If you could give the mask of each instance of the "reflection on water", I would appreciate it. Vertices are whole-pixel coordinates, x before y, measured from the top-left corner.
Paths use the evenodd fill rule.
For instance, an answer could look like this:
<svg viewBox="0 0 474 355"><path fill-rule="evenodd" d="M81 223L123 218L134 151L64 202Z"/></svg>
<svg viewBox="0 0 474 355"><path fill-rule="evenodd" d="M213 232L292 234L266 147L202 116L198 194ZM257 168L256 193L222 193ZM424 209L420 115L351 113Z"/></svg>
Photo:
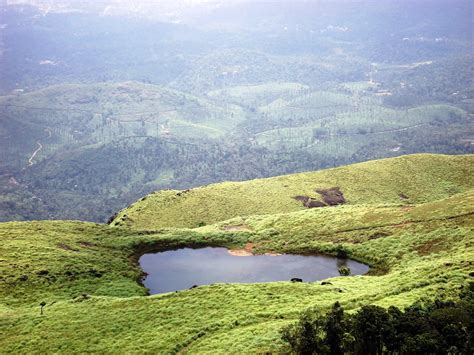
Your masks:
<svg viewBox="0 0 474 355"><path fill-rule="evenodd" d="M231 255L226 248L215 248L209 247L198 249L183 248L183 249L143 255L139 261L142 268L148 275L144 282L145 286L150 289L151 294L161 293L190 288L194 285L203 285L215 283L245 283L279 281L288 281L292 278L301 278L305 282L316 281L335 276L339 276L338 269L341 265L349 266L353 275L364 274L369 270L368 266L349 259L341 259L329 256L309 256L285 254L276 256L260 255L244 257Z"/></svg>
<svg viewBox="0 0 474 355"><path fill-rule="evenodd" d="M346 258L336 258L337 262L337 267L339 268L343 266L349 267L350 269L350 266L348 264L348 259Z"/></svg>

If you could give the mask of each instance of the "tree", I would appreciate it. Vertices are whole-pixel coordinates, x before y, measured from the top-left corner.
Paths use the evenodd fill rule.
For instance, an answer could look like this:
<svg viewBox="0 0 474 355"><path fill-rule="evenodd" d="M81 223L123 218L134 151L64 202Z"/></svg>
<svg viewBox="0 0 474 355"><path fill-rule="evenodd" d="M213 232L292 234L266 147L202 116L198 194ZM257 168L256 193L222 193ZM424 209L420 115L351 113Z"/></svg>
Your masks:
<svg viewBox="0 0 474 355"><path fill-rule="evenodd" d="M345 333L344 315L344 311L338 301L333 306L331 310L326 316L326 320L324 329L326 333L326 343L328 346L332 355L340 355L344 354L343 340Z"/></svg>
<svg viewBox="0 0 474 355"><path fill-rule="evenodd" d="M46 302L44 301L43 300L40 304L40 314L43 315L43 309L46 305Z"/></svg>
<svg viewBox="0 0 474 355"><path fill-rule="evenodd" d="M396 307L390 306L388 310L389 321L387 325L387 330L385 336L385 343L386 349L390 352L394 353L399 352L401 345L403 341L404 335L400 326L403 316L403 312Z"/></svg>
<svg viewBox="0 0 474 355"><path fill-rule="evenodd" d="M473 321L474 317L474 300L473 293L474 283L470 283L462 292L458 301L447 300L438 300L428 304L416 303L402 311L392 305L388 310L374 305L364 306L353 316L345 314L340 304L337 301L326 315L322 315L316 310L310 310L303 313L300 318L298 323L287 327L282 332L282 338L289 343L294 353L299 354L365 354L373 355L384 354L472 354L474 339Z"/></svg>
<svg viewBox="0 0 474 355"><path fill-rule="evenodd" d="M387 332L388 319L388 315L385 309L381 307L373 305L369 305L367 306L363 306L359 312L354 316L354 333L356 341L355 345L357 354L365 354L374 355L381 354L383 350L384 338Z"/></svg>
<svg viewBox="0 0 474 355"><path fill-rule="evenodd" d="M298 323L286 327L281 330L282 339L290 344L290 346L295 353L303 355L320 354L325 354L329 351L323 341L324 337L324 318L321 316L315 316L314 312L306 311L300 317Z"/></svg>

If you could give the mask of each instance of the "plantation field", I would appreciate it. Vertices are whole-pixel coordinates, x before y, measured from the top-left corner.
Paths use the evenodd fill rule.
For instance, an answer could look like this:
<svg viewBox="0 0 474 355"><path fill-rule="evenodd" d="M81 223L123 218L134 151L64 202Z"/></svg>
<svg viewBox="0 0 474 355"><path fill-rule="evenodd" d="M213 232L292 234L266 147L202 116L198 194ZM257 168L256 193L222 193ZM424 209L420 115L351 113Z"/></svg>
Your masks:
<svg viewBox="0 0 474 355"><path fill-rule="evenodd" d="M433 131L433 144L440 145L434 133L444 126L447 132L445 139L448 145L462 144L462 137L469 138L473 128L468 111L460 107L443 103L436 103L396 109L384 105L383 100L377 96L372 84L365 82L348 82L324 91L317 91L302 83L269 82L257 85L236 86L209 92L201 97L164 87L136 82L84 84L65 84L47 87L36 91L10 95L0 97L0 110L5 124L0 127L0 134L3 138L1 157L2 169L23 169L40 143L43 148L30 160L30 165L68 149L93 147L131 138L143 137L184 142L197 139L200 143L234 134L250 139L261 148L296 153L302 151L334 158L342 148L349 155L357 154L363 147L371 147L364 140L375 141L375 144L385 142L394 136L395 146L401 152L409 152L414 136L421 141L414 142L421 146L423 131ZM387 150L371 153L382 157L389 154ZM412 135L409 141L404 138L407 134Z"/></svg>
<svg viewBox="0 0 474 355"><path fill-rule="evenodd" d="M183 189L229 180L245 180L338 166L351 163L420 152L455 154L472 153L474 146L470 143L474 130L471 108L458 102L437 101L421 102L407 106L388 105L379 92L384 86L380 82L339 80L310 85L306 80L285 80L272 76L273 67L263 72L257 70L270 60L277 68L286 61L279 57L255 56L256 67L250 71L240 64L219 66L215 63L239 62L244 60L241 53L234 59L232 50L218 53L213 68L200 67L183 74L183 80L192 80L185 89L182 82L165 86L133 81L67 84L52 85L40 89L15 92L0 97L0 173L8 182L12 177L16 183L0 186L0 220L71 219L105 222L113 213L153 190L172 188ZM35 210L24 208L24 200L34 198ZM206 76L215 85L202 87L200 83ZM300 70L312 65L314 58L307 58ZM335 74L326 62L316 64ZM251 81L248 76L263 75L261 80Z"/></svg>
<svg viewBox="0 0 474 355"><path fill-rule="evenodd" d="M269 103L280 98L291 98L299 96L306 91L310 90L310 86L297 83L292 83L275 82L256 85L251 85L230 87L225 89L211 91L207 93L207 96L217 99L224 100L231 100L242 106L257 107L265 103Z"/></svg>
<svg viewBox="0 0 474 355"><path fill-rule="evenodd" d="M0 286L0 347L4 353L33 352L158 352L162 353L183 351L201 353L286 351L286 345L280 340L279 329L297 319L300 312L309 307L317 307L323 312L338 300L348 312L366 304L404 307L439 297L456 298L461 286L472 280L474 252L474 200L472 174L472 156L450 156L422 155L378 161L309 174L302 174L249 182L238 193L245 198L246 191L264 196L282 184L295 193L306 185L309 193L317 182L329 186L340 185L348 200L347 204L331 207L303 209L291 204L276 203L280 211L270 211L264 203L259 211L249 204L248 214L229 219L230 213L213 214L213 224L193 229L164 228L156 229L157 220L150 221L148 230L139 225L141 231L124 226L113 226L71 221L11 222L0 224L1 281ZM370 275L332 278L330 284L281 282L250 284L216 284L162 295L146 296L146 290L139 283L142 274L135 261L141 253L187 246L197 247L209 245L251 249L256 253L270 252L343 254L371 265ZM208 196L234 185L222 184L202 188ZM158 209L158 204L141 205L143 216L154 216L148 209ZM220 201L210 200L209 211L222 208ZM406 194L409 200L400 202L397 193ZM46 303L41 316L40 302ZM345 176L348 185L339 184ZM353 177L356 171L359 175L359 182ZM282 202L289 195L282 192Z"/></svg>
<svg viewBox="0 0 474 355"><path fill-rule="evenodd" d="M219 103L159 86L133 82L100 84L63 84L27 93L0 97L0 109L4 119L9 121L2 133L8 138L2 145L16 147L18 135L22 135L23 149L22 154L14 158L26 160L38 140L45 144L45 149L38 155L37 160L44 159L57 150L70 146L87 146L99 143L104 144L131 136L150 137L166 137L172 134L174 138L189 137L218 137L231 129L244 119L243 109L235 105L220 105ZM2 161L12 161L13 150L5 150Z"/></svg>

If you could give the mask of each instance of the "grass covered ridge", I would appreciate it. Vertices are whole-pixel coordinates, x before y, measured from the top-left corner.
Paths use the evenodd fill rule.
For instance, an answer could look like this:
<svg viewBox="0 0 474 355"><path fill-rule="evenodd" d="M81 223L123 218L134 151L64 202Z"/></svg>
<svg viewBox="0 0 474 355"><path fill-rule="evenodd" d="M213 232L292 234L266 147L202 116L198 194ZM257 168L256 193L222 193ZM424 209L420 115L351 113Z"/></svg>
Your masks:
<svg viewBox="0 0 474 355"><path fill-rule="evenodd" d="M240 182L225 182L183 191L168 190L155 192L141 199L119 213L112 224L128 226L137 229L153 229L165 227L182 227L193 228L205 224L211 224L235 217L262 214L286 213L305 209L302 203L294 199L295 196L304 195L321 200L321 196L314 190L335 187L340 187L349 205L370 204L407 205L438 200L467 190L474 187L474 155L452 156L425 154L418 154L395 158L372 161L332 169Z"/></svg>
<svg viewBox="0 0 474 355"><path fill-rule="evenodd" d="M428 300L440 296L456 298L461 286L472 280L474 253L474 190L467 186L470 176L460 177L470 168L466 161L464 168L452 169L452 178L445 176L443 181L453 181L463 188L457 193L439 189L416 197L429 202L380 204L376 199L358 205L354 203L328 208L304 209L281 213L237 217L194 229L164 228L152 231L68 221L0 223L0 334L0 347L4 353L33 352L152 352L165 353L183 351L216 353L282 351L287 350L280 339L279 330L297 319L300 312L309 307L318 306L323 312L338 300L348 312L366 304L404 307L420 300ZM199 246L216 245L234 248L251 247L254 252L275 251L293 253L345 253L372 266L372 275L332 278L331 284L278 282L250 284L216 284L178 292L146 297L146 290L137 282L142 274L136 263L136 256L145 251L170 249L182 246ZM46 305L41 316L39 304L44 301ZM451 157L433 157L442 162ZM456 157L468 161L473 157ZM436 200L436 194L445 195Z"/></svg>

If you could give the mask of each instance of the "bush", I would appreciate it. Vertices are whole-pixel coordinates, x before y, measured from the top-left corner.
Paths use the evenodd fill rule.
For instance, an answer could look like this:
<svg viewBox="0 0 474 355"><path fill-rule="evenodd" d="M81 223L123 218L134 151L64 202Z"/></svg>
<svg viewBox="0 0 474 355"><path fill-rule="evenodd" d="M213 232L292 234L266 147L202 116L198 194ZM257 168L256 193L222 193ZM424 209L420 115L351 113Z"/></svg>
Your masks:
<svg viewBox="0 0 474 355"><path fill-rule="evenodd" d="M340 275L343 276L349 276L351 273L351 271L349 267L345 266L340 266L338 270Z"/></svg>
<svg viewBox="0 0 474 355"><path fill-rule="evenodd" d="M340 258L344 259L348 257L348 250L342 245L338 244L335 249L336 255L339 259Z"/></svg>
<svg viewBox="0 0 474 355"><path fill-rule="evenodd" d="M426 353L435 354L472 354L474 341L474 300L471 282L468 288L462 291L460 300L456 302L443 302L439 300L425 306L417 304L402 311L392 305L388 310L374 305L363 306L355 315L346 315L343 309L337 301L328 313L323 315L316 311L307 311L302 314L297 323L286 327L281 331L282 339L288 343L295 354L387 354L422 354Z"/></svg>

